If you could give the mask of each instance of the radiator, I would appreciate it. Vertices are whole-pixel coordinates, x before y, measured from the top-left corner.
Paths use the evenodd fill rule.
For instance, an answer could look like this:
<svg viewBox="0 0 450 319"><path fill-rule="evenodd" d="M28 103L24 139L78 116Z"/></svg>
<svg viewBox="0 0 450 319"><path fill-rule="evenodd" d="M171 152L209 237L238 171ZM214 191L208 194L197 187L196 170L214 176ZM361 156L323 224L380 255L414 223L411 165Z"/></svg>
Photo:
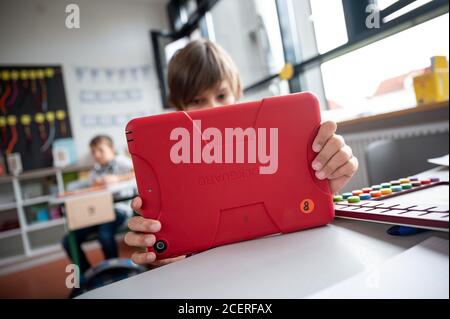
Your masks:
<svg viewBox="0 0 450 319"><path fill-rule="evenodd" d="M369 186L369 181L365 153L368 146L373 142L381 140L393 140L417 136L421 136L439 134L449 132L449 122L447 121L423 125L418 125L389 129L377 130L343 135L347 143L352 149L355 157L357 157L359 161L359 169L352 179L342 191L345 192Z"/></svg>

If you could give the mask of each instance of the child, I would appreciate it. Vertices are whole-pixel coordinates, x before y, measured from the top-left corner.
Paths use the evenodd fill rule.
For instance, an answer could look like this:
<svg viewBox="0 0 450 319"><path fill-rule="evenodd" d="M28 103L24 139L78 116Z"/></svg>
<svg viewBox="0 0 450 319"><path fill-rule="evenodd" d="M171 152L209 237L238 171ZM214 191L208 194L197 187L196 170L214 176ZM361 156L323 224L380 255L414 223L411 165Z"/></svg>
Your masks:
<svg viewBox="0 0 450 319"><path fill-rule="evenodd" d="M168 72L168 82L170 94L169 99L170 104L179 110L188 110L233 104L238 101L242 93L239 75L236 67L229 55L217 45L205 40L198 40L192 42L174 56L170 62ZM325 122L321 126L313 144L313 150L318 153L312 165L318 179L328 179L333 193L337 193L351 178L357 170L358 164L357 158L353 157L351 148L346 145L342 137L335 134L337 127L335 122ZM138 216L131 219L128 224L131 231L125 236L125 241L128 245L140 248L140 251L133 254L132 259L136 264L152 264L155 259L155 254L146 252L145 247L155 244L155 237L152 233L158 232L162 227L159 221L147 219ZM141 197L136 197L132 203L132 207L138 214L142 205ZM183 257L162 261L163 264Z"/></svg>
<svg viewBox="0 0 450 319"><path fill-rule="evenodd" d="M94 168L84 186L98 186L132 179L134 176L133 168L131 160L122 156L116 156L112 139L108 136L104 135L100 135L93 138L90 143L91 154L95 162ZM125 213L116 209L116 220L111 222L81 229L75 231L77 250L80 262L80 272L83 273L90 268L89 262L81 248L81 244L89 239L92 235L96 235L101 244L105 259L118 258L117 244L115 238L115 234L117 229L124 221L126 217ZM63 245L69 257L73 259L70 253L68 237L66 235L63 240ZM76 186L80 187L80 183Z"/></svg>

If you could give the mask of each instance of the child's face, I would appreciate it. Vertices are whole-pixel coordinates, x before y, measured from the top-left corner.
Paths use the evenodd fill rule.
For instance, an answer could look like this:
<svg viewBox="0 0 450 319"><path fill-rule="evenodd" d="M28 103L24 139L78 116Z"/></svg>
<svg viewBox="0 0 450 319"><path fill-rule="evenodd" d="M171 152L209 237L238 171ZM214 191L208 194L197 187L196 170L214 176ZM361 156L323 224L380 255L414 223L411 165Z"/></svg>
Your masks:
<svg viewBox="0 0 450 319"><path fill-rule="evenodd" d="M101 143L91 147L91 152L92 156L95 161L96 162L101 165L104 165L108 163L112 160L114 159L115 155L114 150L111 146L106 143Z"/></svg>
<svg viewBox="0 0 450 319"><path fill-rule="evenodd" d="M230 85L228 81L223 81L217 87L206 90L197 95L190 104L188 104L186 108L188 111L191 110L221 106L233 104L237 101L231 89Z"/></svg>

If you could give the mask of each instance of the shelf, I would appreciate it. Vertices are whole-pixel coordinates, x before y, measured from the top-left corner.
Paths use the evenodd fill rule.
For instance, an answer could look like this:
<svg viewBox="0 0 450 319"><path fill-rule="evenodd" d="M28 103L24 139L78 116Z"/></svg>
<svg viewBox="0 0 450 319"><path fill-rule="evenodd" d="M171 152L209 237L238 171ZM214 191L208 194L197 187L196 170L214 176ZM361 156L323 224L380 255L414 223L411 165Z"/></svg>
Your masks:
<svg viewBox="0 0 450 319"><path fill-rule="evenodd" d="M26 171L16 176L6 175L0 176L0 193L3 195L0 203L0 215L3 216L10 213L16 213L20 220L25 221L31 216L32 205L42 204L51 207L51 201L58 197L51 194L53 187L60 192L65 192L64 178L63 174L67 173L91 170L94 166L89 163L79 163L77 164L59 168L53 167ZM28 224L23 222L20 228L8 230L0 232L0 245L6 245L10 240L14 246L8 247L8 252L0 256L0 273L4 265L7 267L15 265L18 261L27 260L31 257L36 257L56 252L61 249L60 238L60 234L66 231L65 227L66 219L64 217L56 219ZM42 196L28 198L24 198L24 189L31 184L37 182L42 183L44 187L49 187L50 191L44 188ZM21 245L20 249L14 247L20 243ZM10 193L11 197L6 196L6 192Z"/></svg>
<svg viewBox="0 0 450 319"><path fill-rule="evenodd" d="M62 246L60 243L56 243L58 244L55 244L44 246L38 248L34 248L31 250L30 257L34 257L43 255L60 251L62 250Z"/></svg>
<svg viewBox="0 0 450 319"><path fill-rule="evenodd" d="M445 110L449 108L449 101L442 102L425 105L421 105L417 106L396 111L366 116L348 120L341 121L337 123L339 128L343 128L350 127L361 124L366 124L370 122L381 121L398 118L410 115L422 115L434 111Z"/></svg>
<svg viewBox="0 0 450 319"><path fill-rule="evenodd" d="M43 222L37 222L26 226L26 231L29 232L35 231L39 230L53 227L65 224L65 218L63 217L60 218Z"/></svg>
<svg viewBox="0 0 450 319"><path fill-rule="evenodd" d="M0 184L5 183L12 182L13 178L12 176L8 175L3 175L5 176L0 176Z"/></svg>
<svg viewBox="0 0 450 319"><path fill-rule="evenodd" d="M60 168L53 167L40 169L30 170L24 172L16 176L20 181L25 181L30 179L34 179L51 176L55 176L59 172L63 173L67 173L83 171L92 170L94 166L93 164L75 164L64 167ZM0 184L5 183L12 182L14 176L9 175L0 176Z"/></svg>
<svg viewBox="0 0 450 319"><path fill-rule="evenodd" d="M65 222L65 218L63 217L60 218L43 222L37 222L26 226L26 231L29 232L35 231L48 228L54 227L59 225L63 225Z"/></svg>
<svg viewBox="0 0 450 319"><path fill-rule="evenodd" d="M22 253L17 255L1 258L0 259L0 267L13 265L14 264L18 264L16 263L24 260L27 258L24 253Z"/></svg>
<svg viewBox="0 0 450 319"><path fill-rule="evenodd" d="M10 210L16 208L17 208L17 204L15 202L12 202L8 203L0 203L0 211Z"/></svg>
<svg viewBox="0 0 450 319"><path fill-rule="evenodd" d="M57 171L57 169L52 167L50 168L30 170L22 173L17 176L19 180L23 181L24 180L34 179L56 175Z"/></svg>
<svg viewBox="0 0 450 319"><path fill-rule="evenodd" d="M28 199L24 199L22 203L23 206L29 206L37 204L45 203L49 202L49 200L53 197L50 195L43 195L45 196L41 196L37 197Z"/></svg>
<svg viewBox="0 0 450 319"><path fill-rule="evenodd" d="M19 228L15 229L13 229L4 231L0 231L0 239L7 238L19 235L21 234L21 229Z"/></svg>

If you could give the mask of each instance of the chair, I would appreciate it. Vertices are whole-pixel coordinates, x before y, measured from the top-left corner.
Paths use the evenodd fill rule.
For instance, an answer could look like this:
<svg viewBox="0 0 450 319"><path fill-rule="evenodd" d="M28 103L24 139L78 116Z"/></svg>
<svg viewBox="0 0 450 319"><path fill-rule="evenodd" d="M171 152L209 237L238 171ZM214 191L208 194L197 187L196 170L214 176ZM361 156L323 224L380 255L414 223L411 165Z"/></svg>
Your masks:
<svg viewBox="0 0 450 319"><path fill-rule="evenodd" d="M428 159L442 156L449 153L449 132L425 136L418 136L395 140L384 140L371 143L366 150L366 160L369 180L371 185L380 183L403 177L411 176L418 173L431 169L436 166L427 162Z"/></svg>

